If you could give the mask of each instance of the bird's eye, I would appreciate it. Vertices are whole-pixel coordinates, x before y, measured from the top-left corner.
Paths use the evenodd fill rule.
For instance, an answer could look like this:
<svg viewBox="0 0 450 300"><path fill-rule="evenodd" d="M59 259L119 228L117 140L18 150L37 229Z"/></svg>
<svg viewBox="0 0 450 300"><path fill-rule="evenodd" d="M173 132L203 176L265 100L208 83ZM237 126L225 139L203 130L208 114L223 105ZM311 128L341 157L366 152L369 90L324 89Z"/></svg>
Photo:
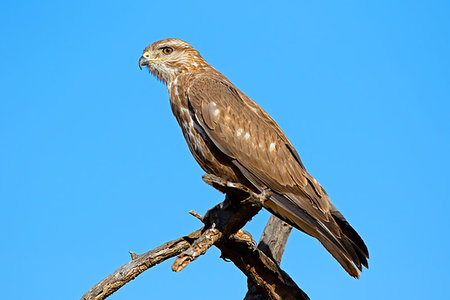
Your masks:
<svg viewBox="0 0 450 300"><path fill-rule="evenodd" d="M173 52L173 48L169 47L166 47L162 48L162 50L163 54L168 55L172 53Z"/></svg>

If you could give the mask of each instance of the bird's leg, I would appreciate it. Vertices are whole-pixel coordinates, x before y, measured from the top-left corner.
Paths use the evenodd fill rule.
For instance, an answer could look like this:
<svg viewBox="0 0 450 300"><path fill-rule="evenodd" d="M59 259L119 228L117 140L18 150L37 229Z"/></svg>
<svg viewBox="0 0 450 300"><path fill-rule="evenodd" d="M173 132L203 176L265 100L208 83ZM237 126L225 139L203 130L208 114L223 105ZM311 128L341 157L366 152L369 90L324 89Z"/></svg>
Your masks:
<svg viewBox="0 0 450 300"><path fill-rule="evenodd" d="M235 189L242 190L246 190L246 196L240 200L239 200L241 204L244 204L250 202L250 205L255 205L259 207L264 206L264 202L269 199L272 193L269 189L265 189L259 194L255 193L239 183L235 183L227 182L227 186ZM258 243L253 239L251 234L247 231L246 231L241 228L236 232L235 237L242 239L250 243L256 248ZM228 197L228 193L226 198L231 198L233 197Z"/></svg>
<svg viewBox="0 0 450 300"><path fill-rule="evenodd" d="M247 201L247 200L255 202L263 206L264 202L271 197L272 193L269 189L265 189L261 192L259 194L254 192L246 186L240 183L231 182L217 176L210 174L205 174L202 178L204 182L225 194L232 196L233 199L240 198L240 201Z"/></svg>
<svg viewBox="0 0 450 300"><path fill-rule="evenodd" d="M249 233L243 232L241 228L255 215L260 211L264 203L271 195L270 190L264 190L259 194L254 192L246 186L239 183L233 183L216 176L208 174L203 176L203 180L210 185L226 194L225 200L212 208L203 216L194 212L190 212L204 224L200 236L193 241L190 247L178 255L178 257L173 264L172 269L178 272L207 251L213 245L217 243L224 243L231 238L243 240L249 244L254 244L256 250L256 244Z"/></svg>
<svg viewBox="0 0 450 300"><path fill-rule="evenodd" d="M235 237L238 237L247 241L252 244L256 249L257 246L257 242L253 239L251 234L247 231L245 231L241 228L236 232Z"/></svg>
<svg viewBox="0 0 450 300"><path fill-rule="evenodd" d="M269 199L272 193L269 189L265 189L259 194L254 192L246 186L240 183L231 182L219 177L209 174L205 174L202 178L205 182L213 187L226 194L226 205L255 205L258 207L262 207L265 201ZM257 246L257 242L253 240L252 236L249 232L245 231L241 228L235 233L235 237L243 239L249 242L255 246Z"/></svg>

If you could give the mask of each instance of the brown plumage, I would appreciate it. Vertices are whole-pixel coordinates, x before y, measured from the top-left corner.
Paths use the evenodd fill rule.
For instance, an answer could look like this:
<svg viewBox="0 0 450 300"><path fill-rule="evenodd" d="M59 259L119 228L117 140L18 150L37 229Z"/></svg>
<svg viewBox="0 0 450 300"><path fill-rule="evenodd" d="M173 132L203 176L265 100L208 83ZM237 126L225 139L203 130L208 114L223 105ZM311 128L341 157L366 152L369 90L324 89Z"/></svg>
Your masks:
<svg viewBox="0 0 450 300"><path fill-rule="evenodd" d="M283 132L271 117L257 104L234 86L226 77L209 65L191 45L178 39L166 39L154 43L146 48L138 63L141 68L144 64L155 76L166 84L170 97L171 108L180 126L192 154L204 171L230 181L242 183L256 192L269 188L274 194L265 204L265 208L298 229L318 239L323 245L352 277L358 277L362 266L368 267L367 260L369 256L367 248L363 241L332 203L324 189L306 170L298 154Z"/></svg>

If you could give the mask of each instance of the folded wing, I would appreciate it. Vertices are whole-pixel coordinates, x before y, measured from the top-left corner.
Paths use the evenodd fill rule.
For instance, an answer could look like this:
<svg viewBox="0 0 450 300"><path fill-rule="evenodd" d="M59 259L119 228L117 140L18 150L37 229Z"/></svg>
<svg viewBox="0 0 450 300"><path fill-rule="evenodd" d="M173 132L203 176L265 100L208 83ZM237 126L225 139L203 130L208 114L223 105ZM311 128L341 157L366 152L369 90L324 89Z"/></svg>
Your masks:
<svg viewBox="0 0 450 300"><path fill-rule="evenodd" d="M271 117L258 105L235 87L228 81L219 76L199 76L191 82L187 93L189 104L194 112L196 120L217 148L229 157L247 179L258 189L270 188L274 193L270 201L265 204L266 208L295 227L317 238L345 269L351 275L355 277L360 276L355 266L361 270L361 265L367 266L368 251L363 241L330 201L328 196L320 185L305 169L296 151L283 132Z"/></svg>

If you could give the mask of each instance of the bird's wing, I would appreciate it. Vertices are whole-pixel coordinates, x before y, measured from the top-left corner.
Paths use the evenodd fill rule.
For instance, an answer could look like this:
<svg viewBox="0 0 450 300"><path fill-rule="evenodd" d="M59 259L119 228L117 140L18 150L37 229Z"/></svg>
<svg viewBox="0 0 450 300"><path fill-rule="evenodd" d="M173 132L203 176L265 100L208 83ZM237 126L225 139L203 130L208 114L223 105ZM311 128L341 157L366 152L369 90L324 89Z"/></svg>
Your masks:
<svg viewBox="0 0 450 300"><path fill-rule="evenodd" d="M297 153L283 132L271 117L258 105L235 87L223 77L216 75L199 75L189 83L187 91L188 102L198 124L219 150L226 154L241 171L245 177L259 189L269 188L275 193L265 206L281 218L309 234L317 238L345 269L349 274L355 277L360 276L355 266L361 270L362 265L367 266L368 253L364 242L331 203L326 193L317 181L307 173Z"/></svg>
<svg viewBox="0 0 450 300"><path fill-rule="evenodd" d="M203 128L209 137L220 150L246 169L251 181L256 180L277 193L292 195L292 201L315 218L328 220L329 202L325 192L316 180L307 173L297 153L285 135L276 123L262 108L227 81L217 76L199 76L193 80L188 88L187 96L198 122Z"/></svg>

